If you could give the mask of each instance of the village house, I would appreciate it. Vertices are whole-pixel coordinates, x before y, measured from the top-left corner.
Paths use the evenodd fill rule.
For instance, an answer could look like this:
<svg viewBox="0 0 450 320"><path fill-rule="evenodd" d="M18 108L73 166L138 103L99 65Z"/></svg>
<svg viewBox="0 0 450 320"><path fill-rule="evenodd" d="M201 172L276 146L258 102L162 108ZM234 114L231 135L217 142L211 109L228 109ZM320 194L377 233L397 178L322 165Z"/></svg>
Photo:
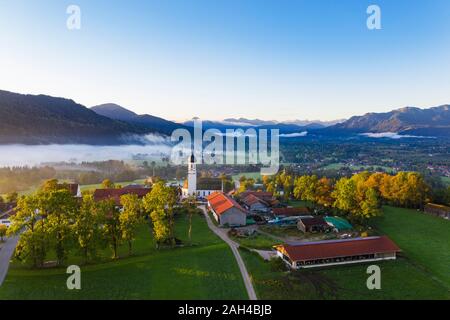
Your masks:
<svg viewBox="0 0 450 320"><path fill-rule="evenodd" d="M207 197L208 207L211 211L215 219L219 224L221 226L245 226L247 218L247 211L232 198L222 192L215 192Z"/></svg>
<svg viewBox="0 0 450 320"><path fill-rule="evenodd" d="M424 211L425 213L440 217L446 219L450 219L450 207L442 205L430 203L426 205L425 204Z"/></svg>
<svg viewBox="0 0 450 320"><path fill-rule="evenodd" d="M265 201L252 194L250 194L242 200L241 200L245 207L247 209L251 212L255 212L266 213L270 212L269 204Z"/></svg>
<svg viewBox="0 0 450 320"><path fill-rule="evenodd" d="M347 264L361 263L384 260L394 260L400 250L396 244L385 235L380 237L373 237L338 240L334 240L302 243L297 245L289 245L287 244L275 246L277 252L277 256L283 260L290 268L294 269L318 267Z"/></svg>
<svg viewBox="0 0 450 320"><path fill-rule="evenodd" d="M131 194L135 194L141 199L147 195L151 190L150 188L123 188L119 189L96 189L93 196L95 201L98 202L106 200L114 200L116 206L121 207L120 197L124 195Z"/></svg>
<svg viewBox="0 0 450 320"><path fill-rule="evenodd" d="M327 232L332 230L333 228L326 222L324 218L320 217L302 217L298 220L297 224L297 228L304 233L308 232L312 233L323 232Z"/></svg>
<svg viewBox="0 0 450 320"><path fill-rule="evenodd" d="M292 207L288 208L284 208L280 207L282 208L273 208L272 210L272 214L276 217L286 217L297 216L310 215L310 213L309 209L305 207L301 207L293 208Z"/></svg>

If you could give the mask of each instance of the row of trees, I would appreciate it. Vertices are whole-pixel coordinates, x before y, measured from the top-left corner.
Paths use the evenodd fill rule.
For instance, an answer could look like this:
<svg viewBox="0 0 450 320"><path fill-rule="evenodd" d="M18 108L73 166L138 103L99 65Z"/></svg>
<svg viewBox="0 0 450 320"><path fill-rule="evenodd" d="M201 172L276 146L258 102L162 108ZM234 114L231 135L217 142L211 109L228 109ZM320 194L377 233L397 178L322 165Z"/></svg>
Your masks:
<svg viewBox="0 0 450 320"><path fill-rule="evenodd" d="M285 171L274 177L264 177L263 182L268 192L279 193L282 189L285 199L295 198L301 200L310 201L324 207L333 207L349 213L358 218L368 218L379 215L381 204L385 203L410 208L421 208L429 199L429 188L420 174L415 172L401 172L395 175L391 175L384 173L376 173L362 172L349 177L345 177L335 180L324 177L320 178L315 175L294 176Z"/></svg>
<svg viewBox="0 0 450 320"><path fill-rule="evenodd" d="M11 226L8 230L9 235L20 235L20 239L16 249L16 256L19 260L30 261L34 267L42 266L49 253L55 252L57 265L64 265L70 252L75 251L81 254L85 263L96 259L99 250L109 246L112 252L112 259L118 259L118 247L123 243L127 243L130 256L138 227L145 223L145 218L149 216L152 224L152 229L157 246L162 243L174 244L174 227L173 210L176 200L176 194L172 188L165 186L163 182L156 183L151 191L143 200L132 194L123 195L120 200L121 206L117 206L114 200L108 200L96 202L92 195L84 195L81 200L76 199L65 188L60 188L55 180L46 182L35 194L22 197L18 200L16 215L11 217Z"/></svg>

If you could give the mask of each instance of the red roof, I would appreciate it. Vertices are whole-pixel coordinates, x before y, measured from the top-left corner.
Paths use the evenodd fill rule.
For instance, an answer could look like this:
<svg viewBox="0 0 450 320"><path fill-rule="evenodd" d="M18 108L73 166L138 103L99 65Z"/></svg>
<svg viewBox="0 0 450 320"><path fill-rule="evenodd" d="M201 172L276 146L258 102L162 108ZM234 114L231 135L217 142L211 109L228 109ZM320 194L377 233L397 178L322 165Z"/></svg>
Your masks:
<svg viewBox="0 0 450 320"><path fill-rule="evenodd" d="M269 204L263 200L252 194L250 194L242 200L243 203L249 206L253 205L254 204L259 202L260 203L266 206L269 206Z"/></svg>
<svg viewBox="0 0 450 320"><path fill-rule="evenodd" d="M116 205L120 205L120 197L127 194L134 194L141 198L148 194L151 190L152 189L146 188L123 188L121 189L96 189L94 193L94 200L98 202L99 201L107 200L112 199L115 201Z"/></svg>
<svg viewBox="0 0 450 320"><path fill-rule="evenodd" d="M303 207L300 207L296 208L273 208L272 213L277 216L279 215L288 216L294 216L304 214L309 214L310 212L308 208Z"/></svg>
<svg viewBox="0 0 450 320"><path fill-rule="evenodd" d="M400 248L391 240L385 236L380 237L372 237L341 240L321 241L322 242L305 243L297 245L281 245L276 247L278 251L282 252L286 255L293 261L303 261L353 256L380 253L400 252Z"/></svg>
<svg viewBox="0 0 450 320"><path fill-rule="evenodd" d="M256 191L245 191L240 194L240 196L243 200L244 199L250 195L252 195L256 197L265 201L269 201L273 199L274 198L272 193L268 192Z"/></svg>
<svg viewBox="0 0 450 320"><path fill-rule="evenodd" d="M240 206L236 201L227 195L226 195L222 192L215 192L207 197L209 204L216 214L220 215L232 208L234 207L239 210L245 213L246 213L245 209Z"/></svg>

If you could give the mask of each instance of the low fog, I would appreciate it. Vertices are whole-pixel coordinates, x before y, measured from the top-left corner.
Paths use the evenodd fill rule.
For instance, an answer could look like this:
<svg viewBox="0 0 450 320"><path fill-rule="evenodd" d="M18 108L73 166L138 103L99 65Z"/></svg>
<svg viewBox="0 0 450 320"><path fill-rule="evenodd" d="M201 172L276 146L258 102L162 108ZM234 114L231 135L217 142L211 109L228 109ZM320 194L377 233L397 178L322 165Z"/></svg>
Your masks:
<svg viewBox="0 0 450 320"><path fill-rule="evenodd" d="M130 160L137 155L143 155L146 157L161 157L169 155L171 150L171 146L167 144L161 143L159 144L135 145L103 146L81 145L36 145L32 146L26 145L0 145L0 167L13 166L33 166L51 162L72 162L76 163L97 161L116 160Z"/></svg>

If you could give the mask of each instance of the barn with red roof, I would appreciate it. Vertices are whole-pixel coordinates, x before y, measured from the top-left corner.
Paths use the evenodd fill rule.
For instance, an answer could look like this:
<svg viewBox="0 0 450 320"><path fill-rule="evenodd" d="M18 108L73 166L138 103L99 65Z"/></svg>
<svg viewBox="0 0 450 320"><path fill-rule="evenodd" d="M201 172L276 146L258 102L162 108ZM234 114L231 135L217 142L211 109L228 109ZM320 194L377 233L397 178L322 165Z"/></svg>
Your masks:
<svg viewBox="0 0 450 320"><path fill-rule="evenodd" d="M232 198L222 192L215 192L207 197L208 206L217 222L222 226L242 226L246 225L247 211Z"/></svg>
<svg viewBox="0 0 450 320"><path fill-rule="evenodd" d="M278 256L282 259L293 269L317 267L346 264L359 263L384 260L391 260L396 259L396 255L400 250L396 244L385 235L380 237L372 237L348 239L301 243L296 245L292 245L286 244L275 246Z"/></svg>

